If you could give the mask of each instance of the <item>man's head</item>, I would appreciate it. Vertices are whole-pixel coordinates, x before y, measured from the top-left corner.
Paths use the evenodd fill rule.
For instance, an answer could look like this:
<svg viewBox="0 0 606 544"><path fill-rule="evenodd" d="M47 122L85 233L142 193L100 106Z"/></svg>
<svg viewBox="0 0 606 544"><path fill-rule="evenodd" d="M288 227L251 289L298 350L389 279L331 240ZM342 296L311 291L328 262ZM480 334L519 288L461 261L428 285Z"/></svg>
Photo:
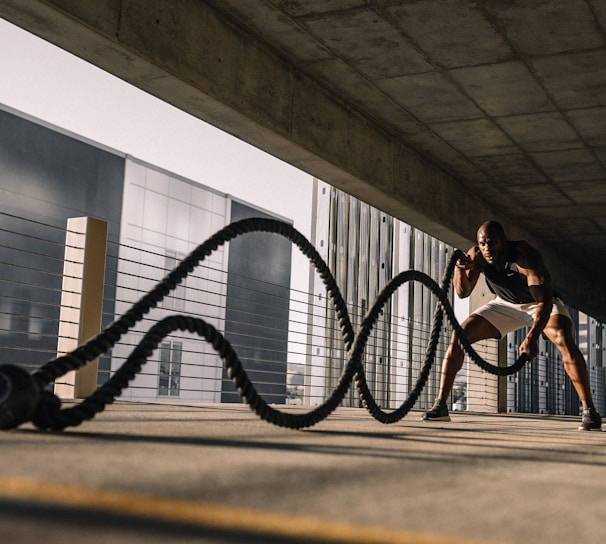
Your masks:
<svg viewBox="0 0 606 544"><path fill-rule="evenodd" d="M501 264L505 258L505 251L507 239L502 225L495 221L487 221L480 226L477 233L477 239L480 250L485 260L490 264Z"/></svg>

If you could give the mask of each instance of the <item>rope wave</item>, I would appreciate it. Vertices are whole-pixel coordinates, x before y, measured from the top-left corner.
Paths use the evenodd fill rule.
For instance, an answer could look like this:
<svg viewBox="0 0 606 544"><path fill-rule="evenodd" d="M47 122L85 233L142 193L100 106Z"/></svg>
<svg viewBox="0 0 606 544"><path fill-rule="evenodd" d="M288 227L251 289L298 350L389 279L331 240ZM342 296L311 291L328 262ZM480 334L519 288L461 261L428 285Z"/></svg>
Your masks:
<svg viewBox="0 0 606 544"><path fill-rule="evenodd" d="M500 367L490 364L477 354L467 340L456 318L447 296L457 261L464 253L456 249L449 262L440 285L424 273L413 270L400 273L385 286L366 315L358 331L354 331L343 297L329 268L312 244L291 225L277 220L261 218L249 218L227 225L195 249L171 272L118 319L97 336L70 353L50 361L26 378L12 366L5 372L23 394L38 397L27 406L26 398L17 399L18 408L3 406L9 393L3 395L2 367L0 367L0 429L11 428L30 420L40 429L62 430L93 418L115 400L135 377L164 338L175 331L195 333L209 343L218 354L241 397L261 419L278 426L297 429L313 426L330 415L342 401L353 382L367 410L379 422L387 424L399 421L412 409L425 385L435 358L444 316L451 325L458 341L474 363L487 372L501 376L514 374L529 360L523 354L512 366ZM348 358L333 392L324 402L308 412L296 414L282 411L268 404L257 392L230 343L215 327L200 318L179 314L168 316L152 326L124 363L108 381L78 405L62 410L60 398L45 390L46 386L69 371L79 369L113 347L121 337L154 308L206 258L223 245L236 237L252 232L266 232L283 236L296 245L309 260L319 274L335 309ZM377 405L366 382L362 358L369 336L385 304L398 288L410 281L420 282L437 297L431 332L419 378L407 399L394 411L386 412Z"/></svg>

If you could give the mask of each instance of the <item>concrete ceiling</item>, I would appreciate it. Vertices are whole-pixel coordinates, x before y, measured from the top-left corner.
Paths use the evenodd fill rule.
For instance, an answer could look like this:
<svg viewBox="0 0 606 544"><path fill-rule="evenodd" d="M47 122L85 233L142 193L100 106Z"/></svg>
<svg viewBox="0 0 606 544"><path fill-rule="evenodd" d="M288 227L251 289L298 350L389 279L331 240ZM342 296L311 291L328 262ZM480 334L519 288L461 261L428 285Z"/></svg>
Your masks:
<svg viewBox="0 0 606 544"><path fill-rule="evenodd" d="M444 0L380 1L340 0L243 2L239 0L208 0L219 10L226 12L358 110L403 138L410 146L440 166L496 210L519 223L535 237L599 271L606 270L606 2L602 0L570 0L486 1Z"/></svg>
<svg viewBox="0 0 606 544"><path fill-rule="evenodd" d="M192 113L215 124L425 230L463 248L474 237L476 225L492 214L516 234L530 237L563 273L555 273L560 288L571 295L569 300L596 317L606 321L606 298L601 283L606 264L606 4L604 0L215 0L176 0L148 3L147 11L135 10L136 0L106 0L99 2L5 0L0 15ZM388 190L370 174L355 171L359 153L348 150L352 167L342 178L324 165L331 161L328 139L315 148L293 128L293 116L287 129L264 112L282 108L281 77L261 72L254 60L249 61L275 105L261 106L258 87L254 89L260 114L239 106L251 89L244 85L237 89L210 73L208 58L186 64L184 49L171 59L165 51L173 45L150 27L172 17L174 41L183 39L189 28L179 9L195 18L201 9L209 9L239 36L241 54L212 59L217 63L239 62L238 71L247 72L248 53L253 60L260 50L269 51L304 94L312 81L347 112L354 112L356 125L404 146L427 167L424 175L447 177L450 192L433 189L420 194L399 188L397 180ZM205 99L182 90L172 78L170 87L160 81L177 72L180 81L203 91ZM147 28L129 41L125 28L128 17L136 18ZM135 50L163 73L128 58ZM216 102L225 102L231 110L246 114L242 118L216 109ZM103 34L112 48L86 37L86 32ZM207 48L203 31L186 39ZM229 50L225 33L216 49ZM58 24L57 10L73 22ZM259 133L246 127L254 123L266 129ZM374 157L366 161L380 169L382 162ZM207 73L197 80L202 62ZM201 24L212 26L207 12ZM456 191L471 198L453 199ZM323 119L319 113L314 120L322 128Z"/></svg>

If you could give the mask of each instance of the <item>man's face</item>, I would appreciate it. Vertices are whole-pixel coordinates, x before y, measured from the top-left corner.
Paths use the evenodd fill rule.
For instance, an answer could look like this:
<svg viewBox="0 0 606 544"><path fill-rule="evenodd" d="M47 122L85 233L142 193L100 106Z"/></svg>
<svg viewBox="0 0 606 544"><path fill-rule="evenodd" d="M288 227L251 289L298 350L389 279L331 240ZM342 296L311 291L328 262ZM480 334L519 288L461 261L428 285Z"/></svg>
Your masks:
<svg viewBox="0 0 606 544"><path fill-rule="evenodd" d="M505 240L500 236L488 231L480 230L478 233L478 245L483 256L487 263L492 264L492 265L501 263L505 256Z"/></svg>

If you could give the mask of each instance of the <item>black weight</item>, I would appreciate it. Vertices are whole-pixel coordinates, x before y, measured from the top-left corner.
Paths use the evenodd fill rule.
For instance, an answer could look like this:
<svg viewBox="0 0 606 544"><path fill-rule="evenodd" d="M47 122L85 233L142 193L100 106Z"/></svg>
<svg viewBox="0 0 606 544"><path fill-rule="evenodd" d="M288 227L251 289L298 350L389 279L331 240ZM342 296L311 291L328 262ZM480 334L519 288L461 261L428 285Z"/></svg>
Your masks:
<svg viewBox="0 0 606 544"><path fill-rule="evenodd" d="M38 404L40 395L39 389L31 375L26 370L14 365L5 364L0 366L0 429L5 430L15 428L30 419Z"/></svg>

